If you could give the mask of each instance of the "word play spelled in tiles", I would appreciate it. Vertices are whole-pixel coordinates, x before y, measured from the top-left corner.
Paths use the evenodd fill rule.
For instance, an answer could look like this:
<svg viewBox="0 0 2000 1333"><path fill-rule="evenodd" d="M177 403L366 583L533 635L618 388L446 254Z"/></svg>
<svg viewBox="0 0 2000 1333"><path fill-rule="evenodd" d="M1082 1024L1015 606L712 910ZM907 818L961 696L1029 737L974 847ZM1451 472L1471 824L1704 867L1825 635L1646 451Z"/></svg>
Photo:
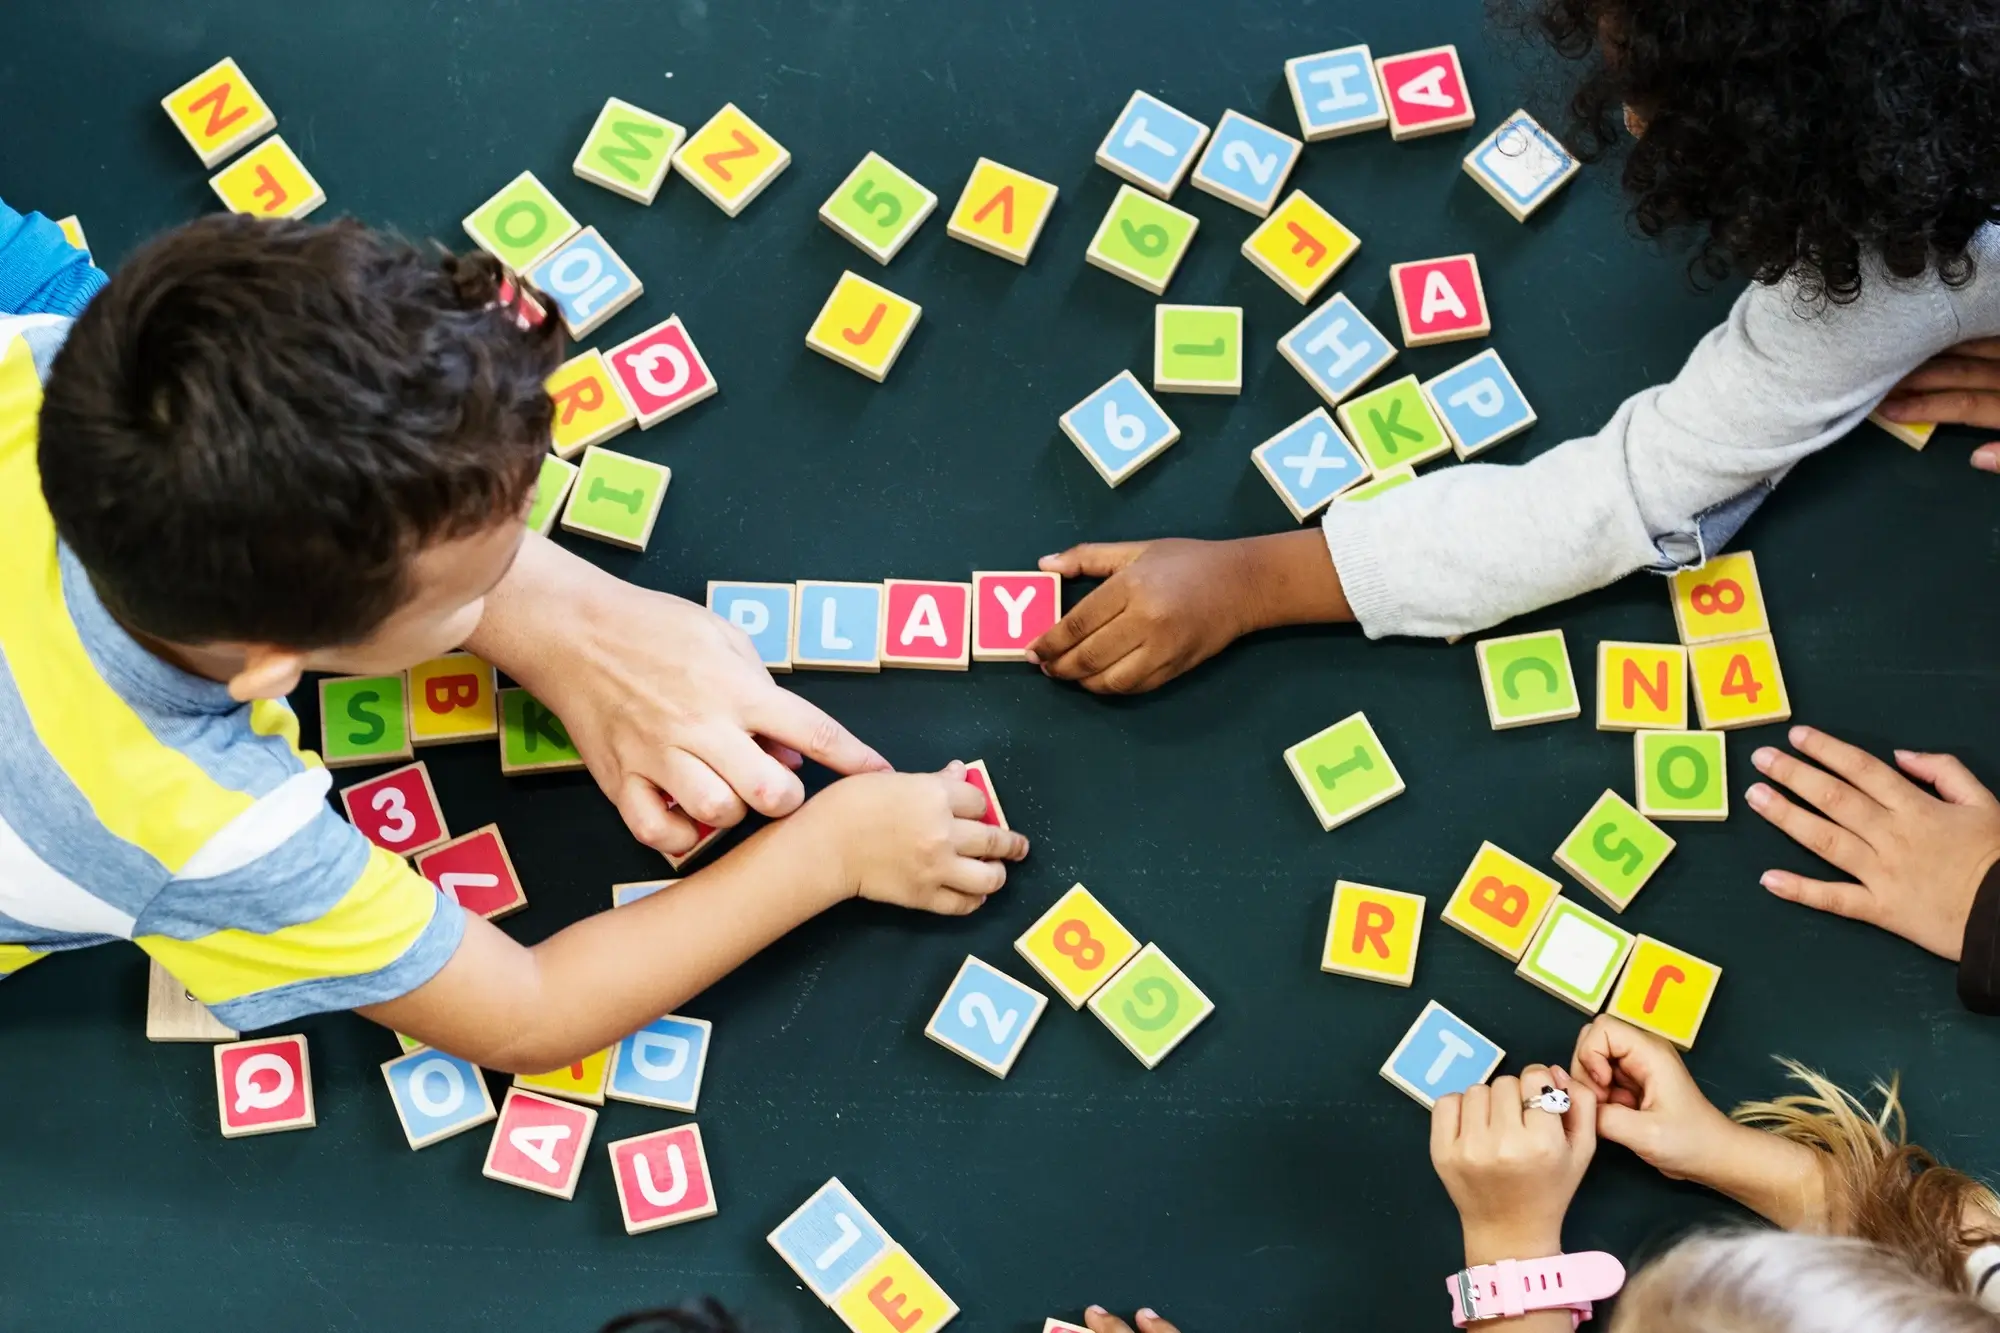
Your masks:
<svg viewBox="0 0 2000 1333"><path fill-rule="evenodd" d="M1157 296L1163 294L1191 245L1199 224L1199 218L1126 184L1120 188L1086 251L1086 262L1122 278Z"/></svg>
<svg viewBox="0 0 2000 1333"><path fill-rule="evenodd" d="M1702 728L1712 730L1726 730L1789 720L1792 712L1773 640L1769 633L1720 642L1699 644L1687 649L1695 686L1695 700Z"/></svg>
<svg viewBox="0 0 2000 1333"><path fill-rule="evenodd" d="M1324 829L1329 831L1402 793L1406 787L1365 715L1359 711L1285 750L1284 760L1312 806Z"/></svg>
<svg viewBox="0 0 2000 1333"><path fill-rule="evenodd" d="M1055 205L1058 187L983 157L978 159L946 227L948 236L1025 266Z"/></svg>
<svg viewBox="0 0 2000 1333"><path fill-rule="evenodd" d="M969 954L925 1028L925 1036L999 1078L1007 1077L1047 1004L1046 997Z"/></svg>
<svg viewBox="0 0 2000 1333"><path fill-rule="evenodd" d="M871 672L880 671L880 627L883 619L884 591L881 584L800 580L797 585L793 659L794 667Z"/></svg>
<svg viewBox="0 0 2000 1333"><path fill-rule="evenodd" d="M276 117L232 58L224 58L163 98L162 107L205 166L211 168L276 126Z"/></svg>
<svg viewBox="0 0 2000 1333"><path fill-rule="evenodd" d="M718 1208L699 1126L688 1124L611 1142L607 1145L622 1218L627 1234L636 1234L715 1216Z"/></svg>
<svg viewBox="0 0 2000 1333"><path fill-rule="evenodd" d="M1319 392L1329 405L1337 405L1397 357L1396 349L1344 294L1338 293L1280 339L1278 352Z"/></svg>
<svg viewBox="0 0 2000 1333"><path fill-rule="evenodd" d="M963 779L978 790L986 800L986 809L980 817L979 822L1004 830L1010 829L993 783L987 763L983 759L967 762Z"/></svg>
<svg viewBox="0 0 2000 1333"><path fill-rule="evenodd" d="M1304 148L1300 141L1231 109L1222 116L1192 175L1192 184L1198 189L1236 205L1260 218L1269 215Z"/></svg>
<svg viewBox="0 0 2000 1333"><path fill-rule="evenodd" d="M340 803L348 819L371 843L397 854L409 856L444 842L450 836L425 763L418 761L339 791Z"/></svg>
<svg viewBox="0 0 2000 1333"><path fill-rule="evenodd" d="M1624 912L1676 846L1675 841L1615 792L1605 791L1554 853L1554 862L1615 911Z"/></svg>
<svg viewBox="0 0 2000 1333"><path fill-rule="evenodd" d="M1495 731L1580 716L1580 703L1562 629L1481 640L1474 646L1491 726Z"/></svg>
<svg viewBox="0 0 2000 1333"><path fill-rule="evenodd" d="M1518 965L1516 975L1592 1017L1601 1009L1633 945L1634 936L1567 899L1556 899Z"/></svg>
<svg viewBox="0 0 2000 1333"><path fill-rule="evenodd" d="M1148 1070L1154 1068L1215 1010L1212 1002L1158 947L1149 943L1088 1001L1089 1008Z"/></svg>
<svg viewBox="0 0 2000 1333"><path fill-rule="evenodd" d="M416 870L464 909L487 920L496 920L527 907L527 898L497 825L490 824L438 846L414 858Z"/></svg>
<svg viewBox="0 0 2000 1333"><path fill-rule="evenodd" d="M605 1103L613 1048L605 1048L571 1063L543 1073L516 1075L512 1086L593 1106L601 1106Z"/></svg>
<svg viewBox="0 0 2000 1333"><path fill-rule="evenodd" d="M772 672L788 672L792 669L791 640L795 586L789 583L710 581L707 588L707 608L748 635L763 665Z"/></svg>
<svg viewBox="0 0 2000 1333"><path fill-rule="evenodd" d="M958 1307L907 1252L892 1246L833 1303L833 1309L854 1333L935 1333L958 1314Z"/></svg>
<svg viewBox="0 0 2000 1333"><path fill-rule="evenodd" d="M226 1043L213 1048L221 1134L225 1139L314 1127L315 1120L310 1063L306 1038L300 1034Z"/></svg>
<svg viewBox="0 0 2000 1333"><path fill-rule="evenodd" d="M585 454L560 523L565 531L592 537L632 550L645 550L671 481L671 470L663 465L594 445Z"/></svg>
<svg viewBox="0 0 2000 1333"><path fill-rule="evenodd" d="M528 276L533 286L554 299L572 339L582 339L643 295L643 284L594 227L585 227L538 263Z"/></svg>
<svg viewBox="0 0 2000 1333"><path fill-rule="evenodd" d="M1671 578L1671 596L1681 641L1688 645L1768 633L1770 626L1753 553L1745 551L1716 556L1700 567L1678 571Z"/></svg>
<svg viewBox="0 0 2000 1333"><path fill-rule="evenodd" d="M736 217L791 163L790 153L731 102L691 134L672 158L673 168L727 215Z"/></svg>
<svg viewBox="0 0 2000 1333"><path fill-rule="evenodd" d="M322 760L329 769L396 759L408 759L413 753L407 722L405 677L398 675L324 678L319 683Z"/></svg>
<svg viewBox="0 0 2000 1333"><path fill-rule="evenodd" d="M1688 716L1687 649L1680 644L1652 644L1602 640L1598 647L1597 702L1597 729L1606 731L1685 730Z"/></svg>
<svg viewBox="0 0 2000 1333"><path fill-rule="evenodd" d="M605 356L642 428L647 429L716 393L719 386L677 314L613 348Z"/></svg>
<svg viewBox="0 0 2000 1333"><path fill-rule="evenodd" d="M983 662L1025 662L1027 648L1058 621L1061 615L1061 577L1057 574L1038 571L1007 572L977 571L973 572L973 660Z"/></svg>
<svg viewBox="0 0 2000 1333"><path fill-rule="evenodd" d="M500 759L503 775L583 770L586 766L561 720L526 689L506 688L499 691L501 720Z"/></svg>
<svg viewBox="0 0 2000 1333"><path fill-rule="evenodd" d="M1073 885L1015 944L1016 950L1073 1009L1078 1009L1139 951L1139 942L1082 884Z"/></svg>
<svg viewBox="0 0 2000 1333"><path fill-rule="evenodd" d="M567 1200L573 1198L587 1147L599 1115L595 1109L511 1087L505 1095L482 1171L486 1177Z"/></svg>
<svg viewBox="0 0 2000 1333"><path fill-rule="evenodd" d="M1380 128L1388 124L1388 114L1369 46L1358 45L1286 60L1286 79L1304 138L1308 143Z"/></svg>
<svg viewBox="0 0 2000 1333"><path fill-rule="evenodd" d="M1683 1050L1691 1050L1719 982L1722 969L1711 963L1643 934L1637 937L1632 953L1609 1003L1609 1014L1663 1037Z"/></svg>
<svg viewBox="0 0 2000 1333"><path fill-rule="evenodd" d="M1451 443L1413 374L1341 403L1335 410L1339 422L1376 474L1404 465L1414 467L1450 452Z"/></svg>
<svg viewBox="0 0 2000 1333"><path fill-rule="evenodd" d="M1463 461L1532 427L1538 418L1495 349L1488 349L1421 385L1423 392L1451 440L1454 452Z"/></svg>
<svg viewBox="0 0 2000 1333"><path fill-rule="evenodd" d="M1337 503L1365 502L1416 480L1416 475L1413 466L1405 464L1377 474L1373 479L1335 497Z"/></svg>
<svg viewBox="0 0 2000 1333"><path fill-rule="evenodd" d="M526 272L579 230L578 222L531 172L524 171L463 221L464 229L475 243L515 272Z"/></svg>
<svg viewBox="0 0 2000 1333"><path fill-rule="evenodd" d="M1336 883L1321 966L1323 972L1407 987L1413 980L1426 900L1419 895L1341 880Z"/></svg>
<svg viewBox="0 0 2000 1333"><path fill-rule="evenodd" d="M492 666L470 652L453 652L418 664L408 669L408 721L411 740L417 746L495 738L498 731L495 674Z"/></svg>
<svg viewBox="0 0 2000 1333"><path fill-rule="evenodd" d="M767 1241L821 1301L829 1306L893 1246L886 1232L837 1178L832 1178L768 1235Z"/></svg>
<svg viewBox="0 0 2000 1333"><path fill-rule="evenodd" d="M1243 317L1242 308L1162 304L1156 308L1153 388L1158 391L1238 395L1242 389Z"/></svg>
<svg viewBox="0 0 2000 1333"><path fill-rule="evenodd" d="M525 525L540 536L549 536L573 486L579 467L551 452L543 458L534 494Z"/></svg>
<svg viewBox="0 0 2000 1333"><path fill-rule="evenodd" d="M1515 219L1523 222L1574 176L1581 167L1577 159L1523 109L1515 111L1464 158L1464 170Z"/></svg>
<svg viewBox="0 0 2000 1333"><path fill-rule="evenodd" d="M421 1047L383 1063L381 1067L398 1119L412 1150L418 1150L494 1120L498 1114L481 1070L469 1062L436 1050Z"/></svg>
<svg viewBox="0 0 2000 1333"><path fill-rule="evenodd" d="M1371 472L1368 465L1342 434L1325 408L1321 407L1251 450L1253 464L1265 478L1294 517L1303 522L1343 492L1364 483Z"/></svg>
<svg viewBox="0 0 2000 1333"><path fill-rule="evenodd" d="M1209 133L1209 126L1142 91L1135 91L1095 154L1097 165L1163 199L1170 198L1181 184Z"/></svg>
<svg viewBox="0 0 2000 1333"><path fill-rule="evenodd" d="M937 196L875 152L869 152L820 208L819 219L881 263L886 265L915 234L937 205Z"/></svg>
<svg viewBox="0 0 2000 1333"><path fill-rule="evenodd" d="M633 426L637 418L601 352L592 348L563 363L545 382L555 412L552 427L552 449L559 458L571 460L589 446L612 438Z"/></svg>
<svg viewBox="0 0 2000 1333"><path fill-rule="evenodd" d="M612 1100L690 1113L696 1111L713 1029L709 1021L668 1014L622 1039L613 1049L606 1096Z"/></svg>
<svg viewBox="0 0 2000 1333"><path fill-rule="evenodd" d="M681 125L613 96L607 99L573 163L574 174L643 205L652 205L670 169L672 156L686 136Z"/></svg>
<svg viewBox="0 0 2000 1333"><path fill-rule="evenodd" d="M1492 328L1475 255L1467 254L1391 265L1390 282L1406 347L1412 347L1486 336Z"/></svg>
<svg viewBox="0 0 2000 1333"><path fill-rule="evenodd" d="M1469 127L1475 121L1475 115L1456 48L1449 45L1377 59L1376 73L1386 101L1391 138L1402 140Z"/></svg>
<svg viewBox="0 0 2000 1333"><path fill-rule="evenodd" d="M200 1042L233 1041L240 1035L237 1030L226 1026L156 959L149 959L146 1037L151 1042Z"/></svg>
<svg viewBox="0 0 2000 1333"><path fill-rule="evenodd" d="M1429 1110L1439 1098L1464 1091L1487 1080L1504 1057L1504 1050L1434 1000L1429 1002L1379 1071L1384 1078Z"/></svg>
<svg viewBox="0 0 2000 1333"><path fill-rule="evenodd" d="M848 270L842 274L806 336L807 347L877 382L884 381L921 318L922 307Z"/></svg>
<svg viewBox="0 0 2000 1333"><path fill-rule="evenodd" d="M1296 190L1245 239L1240 253L1301 304L1308 303L1359 249L1359 238L1302 191Z"/></svg>
<svg viewBox="0 0 2000 1333"><path fill-rule="evenodd" d="M1440 915L1442 920L1516 964L1560 891L1560 884L1488 841L1483 844Z"/></svg>
<svg viewBox="0 0 2000 1333"><path fill-rule="evenodd" d="M1652 819L1676 819L1717 822L1728 818L1725 734L1712 731L1641 731L1634 734L1636 805L1641 813Z"/></svg>
<svg viewBox="0 0 2000 1333"><path fill-rule="evenodd" d="M1123 371L1063 415L1058 424L1107 484L1115 487L1181 438L1178 426L1170 420L1131 371Z"/></svg>
<svg viewBox="0 0 2000 1333"><path fill-rule="evenodd" d="M884 581L884 609L879 656L882 666L958 670L966 670L970 660L972 584L892 579Z"/></svg>
<svg viewBox="0 0 2000 1333"><path fill-rule="evenodd" d="M325 193L281 135L273 135L210 179L211 189L232 212L261 217L298 219L307 216L326 201Z"/></svg>

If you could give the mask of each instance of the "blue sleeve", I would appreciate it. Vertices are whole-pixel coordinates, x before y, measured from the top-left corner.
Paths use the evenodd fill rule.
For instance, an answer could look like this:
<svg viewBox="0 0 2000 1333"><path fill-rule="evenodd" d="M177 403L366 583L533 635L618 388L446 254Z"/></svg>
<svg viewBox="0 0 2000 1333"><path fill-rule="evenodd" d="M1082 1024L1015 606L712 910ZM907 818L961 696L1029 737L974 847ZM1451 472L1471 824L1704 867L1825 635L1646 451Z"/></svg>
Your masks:
<svg viewBox="0 0 2000 1333"><path fill-rule="evenodd" d="M71 317L77 316L108 280L103 273L91 265L88 255L70 245L57 224L39 213L20 214L0 200L0 314L50 313Z"/></svg>

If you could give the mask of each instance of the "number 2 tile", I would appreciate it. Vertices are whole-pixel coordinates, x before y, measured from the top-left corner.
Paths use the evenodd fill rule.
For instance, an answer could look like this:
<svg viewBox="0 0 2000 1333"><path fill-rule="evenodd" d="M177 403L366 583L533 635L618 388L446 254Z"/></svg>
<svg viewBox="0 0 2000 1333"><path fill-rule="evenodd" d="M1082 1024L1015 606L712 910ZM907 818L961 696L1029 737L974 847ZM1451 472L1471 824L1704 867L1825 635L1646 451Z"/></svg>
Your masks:
<svg viewBox="0 0 2000 1333"><path fill-rule="evenodd" d="M1115 487L1178 440L1181 433L1131 372L1124 371L1060 417L1060 427L1109 486Z"/></svg>
<svg viewBox="0 0 2000 1333"><path fill-rule="evenodd" d="M1364 713L1357 712L1285 750L1283 759L1307 797L1325 830L1332 830L1404 792L1405 785Z"/></svg>
<svg viewBox="0 0 2000 1333"><path fill-rule="evenodd" d="M1088 1001L1090 1008L1147 1069L1153 1069L1184 1041L1191 1031L1214 1012L1214 1004L1157 946L1149 943Z"/></svg>
<svg viewBox="0 0 2000 1333"><path fill-rule="evenodd" d="M1194 187L1229 202L1261 218L1270 213L1303 149L1300 141L1233 110L1225 112L1192 175Z"/></svg>
<svg viewBox="0 0 2000 1333"><path fill-rule="evenodd" d="M1000 1078L1007 1077L1046 1005L1046 997L969 954L924 1030L927 1037Z"/></svg>
<svg viewBox="0 0 2000 1333"><path fill-rule="evenodd" d="M848 270L843 273L806 336L806 345L813 350L879 383L885 380L921 318L922 307Z"/></svg>
<svg viewBox="0 0 2000 1333"><path fill-rule="evenodd" d="M1765 634L1732 640L1696 645L1688 650L1694 680L1697 712L1704 730L1728 730L1789 720L1792 711L1772 636Z"/></svg>
<svg viewBox="0 0 2000 1333"><path fill-rule="evenodd" d="M1170 198L1183 180L1210 131L1207 125L1142 91L1135 91L1099 148L1095 160L1103 168L1162 199Z"/></svg>
<svg viewBox="0 0 2000 1333"><path fill-rule="evenodd" d="M1080 1009L1140 948L1138 940L1081 884L1075 884L1015 943L1016 950L1073 1009Z"/></svg>
<svg viewBox="0 0 2000 1333"><path fill-rule="evenodd" d="M916 233L938 204L937 196L877 153L869 152L820 208L819 219L881 263L888 264Z"/></svg>
<svg viewBox="0 0 2000 1333"><path fill-rule="evenodd" d="M1086 262L1119 276L1155 295L1162 295L1191 245L1200 219L1128 185L1121 186L1086 252Z"/></svg>
<svg viewBox="0 0 2000 1333"><path fill-rule="evenodd" d="M374 844L402 856L410 856L444 842L450 836L424 761L419 761L341 790L339 799L350 822Z"/></svg>
<svg viewBox="0 0 2000 1333"><path fill-rule="evenodd" d="M672 157L673 168L727 215L735 218L785 170L792 158L788 150L731 102L691 135Z"/></svg>

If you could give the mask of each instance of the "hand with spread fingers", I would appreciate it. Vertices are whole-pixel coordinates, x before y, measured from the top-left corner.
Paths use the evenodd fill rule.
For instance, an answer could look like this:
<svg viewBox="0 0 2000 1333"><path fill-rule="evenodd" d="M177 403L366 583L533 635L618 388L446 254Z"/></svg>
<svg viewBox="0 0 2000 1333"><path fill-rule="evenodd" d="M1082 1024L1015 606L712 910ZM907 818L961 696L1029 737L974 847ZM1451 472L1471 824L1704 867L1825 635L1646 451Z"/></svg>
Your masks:
<svg viewBox="0 0 2000 1333"><path fill-rule="evenodd" d="M1953 962L1960 958L1967 923L1983 879L2000 858L2000 802L1955 757L1897 750L1895 767L1813 728L1792 727L1788 738L1804 759L1769 746L1754 752L1753 765L1776 786L1757 783L1745 795L1753 810L1852 879L1847 882L1821 880L1776 868L1762 876L1762 885L1781 898L1878 926ZM1805 804L1789 799L1780 786Z"/></svg>
<svg viewBox="0 0 2000 1333"><path fill-rule="evenodd" d="M1959 344L1928 361L1903 379L1877 409L1888 420L1912 424L1930 422L1967 425L2000 431L2000 338L1983 338ZM2000 473L2000 440L1982 445L1971 457L1973 467Z"/></svg>

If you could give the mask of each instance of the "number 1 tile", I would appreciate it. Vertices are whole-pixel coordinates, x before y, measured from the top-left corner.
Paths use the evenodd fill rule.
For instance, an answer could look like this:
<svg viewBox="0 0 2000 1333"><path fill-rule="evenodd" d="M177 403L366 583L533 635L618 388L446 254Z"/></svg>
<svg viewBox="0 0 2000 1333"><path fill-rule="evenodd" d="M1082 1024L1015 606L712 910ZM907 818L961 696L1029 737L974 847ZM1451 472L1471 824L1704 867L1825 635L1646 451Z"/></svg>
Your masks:
<svg viewBox="0 0 2000 1333"><path fill-rule="evenodd" d="M1332 830L1404 792L1405 785L1365 715L1359 711L1285 750L1284 759L1325 830Z"/></svg>

